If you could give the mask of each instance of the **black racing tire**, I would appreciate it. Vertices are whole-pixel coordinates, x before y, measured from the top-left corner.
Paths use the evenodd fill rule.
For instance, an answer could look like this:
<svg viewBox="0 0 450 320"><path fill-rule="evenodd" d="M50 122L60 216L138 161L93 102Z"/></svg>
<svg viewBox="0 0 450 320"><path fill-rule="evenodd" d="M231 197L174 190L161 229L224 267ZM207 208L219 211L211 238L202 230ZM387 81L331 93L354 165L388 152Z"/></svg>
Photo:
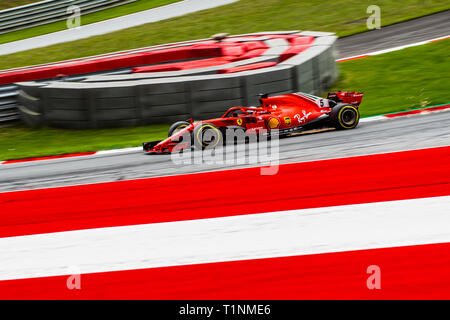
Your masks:
<svg viewBox="0 0 450 320"><path fill-rule="evenodd" d="M359 124L360 114L358 108L352 105L344 104L340 104L333 108L330 114L330 122L335 128L339 130L344 130L353 129Z"/></svg>
<svg viewBox="0 0 450 320"><path fill-rule="evenodd" d="M214 125L210 123L203 123L196 126L193 132L194 146L198 149L213 149L223 142L223 133Z"/></svg>
<svg viewBox="0 0 450 320"><path fill-rule="evenodd" d="M178 121L171 125L168 131L168 135L169 137L173 135L176 131L180 130L190 125L190 123L186 121Z"/></svg>

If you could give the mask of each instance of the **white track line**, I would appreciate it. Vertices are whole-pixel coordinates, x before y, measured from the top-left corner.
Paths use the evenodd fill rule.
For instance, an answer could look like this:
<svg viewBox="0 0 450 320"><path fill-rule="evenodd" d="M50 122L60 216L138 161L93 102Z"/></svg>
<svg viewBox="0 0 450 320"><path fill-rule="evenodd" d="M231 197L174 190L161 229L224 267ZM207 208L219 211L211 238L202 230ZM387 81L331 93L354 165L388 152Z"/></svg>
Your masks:
<svg viewBox="0 0 450 320"><path fill-rule="evenodd" d="M134 13L89 24L77 28L64 30L25 39L7 43L0 45L0 55L4 55L58 44L110 33L116 31L127 29L149 23L156 22L186 15L188 14L229 4L238 0L216 0L212 1L198 0L185 0Z"/></svg>
<svg viewBox="0 0 450 320"><path fill-rule="evenodd" d="M372 52L344 58L337 59L336 62L339 62L347 60L361 58L359 57L372 56L387 53L401 50L407 48L431 43L436 41L443 40L450 37L450 35L440 37L431 39L410 44L395 47L381 50Z"/></svg>
<svg viewBox="0 0 450 320"><path fill-rule="evenodd" d="M450 242L450 196L441 197L363 204L247 215L219 218L73 231L6 238L0 239L0 280L71 274L70 268L85 273L158 267L297 255L423 244Z"/></svg>
<svg viewBox="0 0 450 320"><path fill-rule="evenodd" d="M384 115L375 116L363 118L361 118L359 122L362 123L372 122L376 121L387 120L391 120L406 117L422 115L427 115L431 113L445 112L450 111L450 104L448 104L446 109L434 110L429 111L431 110L429 109L437 106L431 106L427 108L421 109L412 110L400 111L395 113ZM404 115L393 117L389 117L389 115L394 115L397 113L405 113ZM444 106L446 105L441 105Z"/></svg>
<svg viewBox="0 0 450 320"><path fill-rule="evenodd" d="M143 150L142 147L132 147L130 148L115 149L109 150L105 150L96 152L94 155L107 155L119 153L132 153L137 151L141 151Z"/></svg>
<svg viewBox="0 0 450 320"><path fill-rule="evenodd" d="M375 116L373 117L362 118L358 121L361 123L365 123L370 122L383 120L388 118L385 117L383 116Z"/></svg>

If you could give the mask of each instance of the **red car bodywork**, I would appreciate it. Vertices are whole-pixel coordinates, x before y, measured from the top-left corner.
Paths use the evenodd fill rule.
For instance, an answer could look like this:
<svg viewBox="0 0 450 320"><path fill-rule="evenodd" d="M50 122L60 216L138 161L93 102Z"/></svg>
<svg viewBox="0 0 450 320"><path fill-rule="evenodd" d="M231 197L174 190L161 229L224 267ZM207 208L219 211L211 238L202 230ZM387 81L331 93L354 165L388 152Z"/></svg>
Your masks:
<svg viewBox="0 0 450 320"><path fill-rule="evenodd" d="M304 93L294 93L270 97L266 95L261 97L259 107L234 107L229 109L222 117L203 121L193 122L181 130L164 140L144 143L144 151L152 153L168 153L189 147L189 142L180 142L180 137L188 132L192 133L196 126L207 123L219 128L241 127L248 134L256 133L260 130L267 130L270 134L270 131L275 130L282 135L301 130L315 123L321 123L327 120L334 106L339 102L353 105L357 108L361 102L364 93L345 91L329 93L327 98L323 98Z"/></svg>

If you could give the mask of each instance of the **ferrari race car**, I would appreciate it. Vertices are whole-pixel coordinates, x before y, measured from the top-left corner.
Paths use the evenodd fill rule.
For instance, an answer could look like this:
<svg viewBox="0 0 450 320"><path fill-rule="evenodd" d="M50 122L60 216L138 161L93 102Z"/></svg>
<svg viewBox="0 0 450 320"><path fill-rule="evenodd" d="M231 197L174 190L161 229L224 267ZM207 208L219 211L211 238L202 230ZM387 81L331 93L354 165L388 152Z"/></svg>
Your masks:
<svg viewBox="0 0 450 320"><path fill-rule="evenodd" d="M257 134L263 132L268 135L275 134L282 136L297 132L316 128L331 127L344 130L355 128L359 121L360 115L358 109L364 93L349 91L329 92L327 98L323 98L304 93L294 93L270 97L266 94L260 96L260 107L233 107L227 110L222 117L203 121L178 121L169 128L168 138L164 140L147 142L143 143L143 150L150 153L170 153L194 146L201 149L210 149L226 142L227 132L239 130L245 132L246 135Z"/></svg>

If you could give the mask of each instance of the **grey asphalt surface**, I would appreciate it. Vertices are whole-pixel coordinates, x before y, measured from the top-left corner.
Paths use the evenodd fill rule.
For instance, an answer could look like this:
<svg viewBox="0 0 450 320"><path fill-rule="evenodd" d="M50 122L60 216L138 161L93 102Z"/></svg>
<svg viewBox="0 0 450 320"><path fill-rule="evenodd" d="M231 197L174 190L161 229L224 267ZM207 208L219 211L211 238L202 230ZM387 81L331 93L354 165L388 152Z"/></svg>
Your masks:
<svg viewBox="0 0 450 320"><path fill-rule="evenodd" d="M104 34L149 23L160 21L199 11L204 10L238 1L236 0L185 0L179 2L139 12L124 16L82 26L78 28L64 30L48 34L8 43L0 45L0 55L4 55L48 46ZM81 24L83 20L81 16Z"/></svg>
<svg viewBox="0 0 450 320"><path fill-rule="evenodd" d="M355 130L343 131L330 131L290 137L279 140L279 163L300 162L408 150L446 146L450 145L450 111L443 112L362 123ZM268 163L258 163L238 165L234 162L230 165L187 164L177 164L171 161L171 155L153 155L145 154L141 151L133 151L128 153L103 156L98 155L81 157L39 161L26 163L0 165L0 192L39 188L53 187L133 179L200 172L263 165ZM254 147L258 145L254 144L249 146Z"/></svg>
<svg viewBox="0 0 450 320"><path fill-rule="evenodd" d="M450 35L450 9L439 13L400 23L395 24L366 32L338 39L339 58L344 58L376 51L414 43L444 36Z"/></svg>
<svg viewBox="0 0 450 320"><path fill-rule="evenodd" d="M444 146L450 145L450 111L424 115L415 115L410 117L362 123L356 129L348 131L330 131L281 139L279 150L280 163L298 162L334 158ZM137 150L128 153L70 158L23 163L0 165L0 192L39 188L43 188L123 180L181 174L259 165L263 164L225 165L178 165L172 162L169 155L149 155ZM450 11L438 15L435 24L430 16L390 26L385 36L380 36L377 30L345 38L339 40L340 57L357 55L375 50L385 49L410 43L411 38L415 38L413 42L420 41L420 37L435 38L449 33L442 25L448 26L448 21L443 23Z"/></svg>

